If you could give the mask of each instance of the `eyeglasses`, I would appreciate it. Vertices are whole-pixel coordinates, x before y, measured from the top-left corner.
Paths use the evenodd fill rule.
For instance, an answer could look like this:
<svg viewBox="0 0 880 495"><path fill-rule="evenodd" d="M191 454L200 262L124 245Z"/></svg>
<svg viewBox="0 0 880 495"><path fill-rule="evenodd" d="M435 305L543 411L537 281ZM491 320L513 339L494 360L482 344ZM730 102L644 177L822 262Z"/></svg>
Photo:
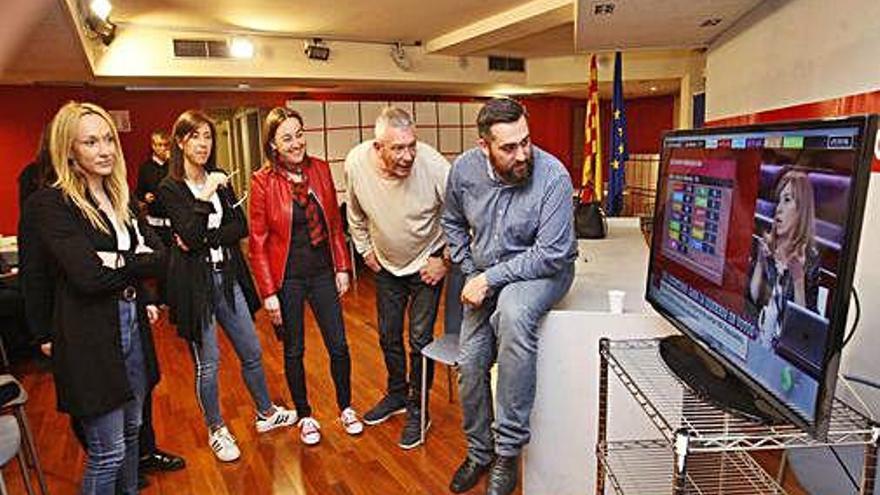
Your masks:
<svg viewBox="0 0 880 495"><path fill-rule="evenodd" d="M411 144L403 145L386 145L391 152L395 156L402 156L408 152L410 156L414 156L416 153L417 145L416 141Z"/></svg>

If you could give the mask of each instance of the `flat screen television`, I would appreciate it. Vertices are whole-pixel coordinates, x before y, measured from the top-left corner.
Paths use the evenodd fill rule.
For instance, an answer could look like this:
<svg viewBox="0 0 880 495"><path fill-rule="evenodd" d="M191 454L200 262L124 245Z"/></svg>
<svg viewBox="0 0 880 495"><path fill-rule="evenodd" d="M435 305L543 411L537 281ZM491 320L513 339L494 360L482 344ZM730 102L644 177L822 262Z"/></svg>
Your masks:
<svg viewBox="0 0 880 495"><path fill-rule="evenodd" d="M844 335L877 126L877 115L848 118L669 132L663 137L646 300L684 334L663 340L659 349L666 364L698 393L742 415L761 421L792 423L822 439L827 429Z"/></svg>

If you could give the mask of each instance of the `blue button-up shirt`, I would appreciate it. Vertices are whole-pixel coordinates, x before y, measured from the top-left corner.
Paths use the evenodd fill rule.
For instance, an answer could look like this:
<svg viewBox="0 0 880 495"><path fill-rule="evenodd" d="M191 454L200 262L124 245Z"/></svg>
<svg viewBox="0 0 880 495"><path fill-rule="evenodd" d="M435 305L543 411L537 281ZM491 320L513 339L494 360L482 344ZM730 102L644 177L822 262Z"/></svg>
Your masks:
<svg viewBox="0 0 880 495"><path fill-rule="evenodd" d="M551 277L575 261L577 254L577 247L573 219L573 190L568 172L558 159L533 145L534 168L532 176L522 185L507 185L494 176L486 156L478 147L461 154L453 165L447 184L445 209L442 220L453 262L460 263L463 273L468 276L477 272L485 272L489 286L496 288L515 281Z"/></svg>

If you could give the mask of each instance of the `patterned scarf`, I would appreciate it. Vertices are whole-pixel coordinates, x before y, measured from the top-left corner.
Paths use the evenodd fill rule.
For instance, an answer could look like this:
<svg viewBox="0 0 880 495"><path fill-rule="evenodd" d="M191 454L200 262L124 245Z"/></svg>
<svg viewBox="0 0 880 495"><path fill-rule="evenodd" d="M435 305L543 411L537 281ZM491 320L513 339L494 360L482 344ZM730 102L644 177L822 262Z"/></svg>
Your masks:
<svg viewBox="0 0 880 495"><path fill-rule="evenodd" d="M296 165L291 169L282 166L281 169L291 185L294 202L305 210L309 231L310 242L312 246L317 246L322 242L326 240L328 236L327 232L322 221L317 200L310 200L309 176L308 173L310 162L308 157L304 160L305 168L300 164Z"/></svg>

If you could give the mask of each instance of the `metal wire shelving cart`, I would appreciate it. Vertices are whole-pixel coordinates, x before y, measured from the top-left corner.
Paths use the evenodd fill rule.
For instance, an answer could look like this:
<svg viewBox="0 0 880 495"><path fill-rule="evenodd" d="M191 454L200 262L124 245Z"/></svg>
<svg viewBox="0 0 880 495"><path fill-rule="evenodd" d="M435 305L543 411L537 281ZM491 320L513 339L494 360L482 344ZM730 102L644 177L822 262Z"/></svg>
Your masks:
<svg viewBox="0 0 880 495"><path fill-rule="evenodd" d="M873 494L880 429L866 417L842 401L835 398L827 439L822 443L795 426L759 424L730 414L696 395L667 369L659 353L659 339L609 340L603 338L600 342L599 422L597 449L596 495L604 495L607 482L617 495L692 495L786 494L779 483L756 463L748 451L829 446L860 445L866 447L860 494ZM612 441L607 438L609 370L615 375L658 430L661 438L640 440Z"/></svg>

